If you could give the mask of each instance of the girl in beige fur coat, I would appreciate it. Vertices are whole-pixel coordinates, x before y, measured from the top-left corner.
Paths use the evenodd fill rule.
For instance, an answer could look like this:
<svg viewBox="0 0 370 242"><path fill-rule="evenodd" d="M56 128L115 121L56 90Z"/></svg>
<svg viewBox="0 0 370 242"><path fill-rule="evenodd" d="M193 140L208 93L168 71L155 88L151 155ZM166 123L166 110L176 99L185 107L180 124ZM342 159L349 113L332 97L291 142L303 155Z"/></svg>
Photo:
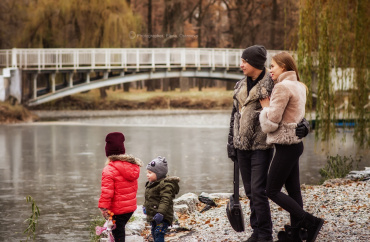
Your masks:
<svg viewBox="0 0 370 242"><path fill-rule="evenodd" d="M302 141L295 134L295 129L300 121L304 118L307 88L299 79L297 67L292 56L286 52L282 52L272 57L270 74L275 84L270 98L259 100L263 108L259 116L261 127L263 132L267 133L267 143L274 144L275 150L275 154L270 166L267 180L266 193L269 198L281 207L290 213L291 221L291 225L285 225L285 232L279 232L278 237L280 241L300 241L305 240L310 242L315 240L325 220L314 216L304 211L299 178L299 158L303 152L304 147ZM288 195L280 191L285 184Z"/></svg>

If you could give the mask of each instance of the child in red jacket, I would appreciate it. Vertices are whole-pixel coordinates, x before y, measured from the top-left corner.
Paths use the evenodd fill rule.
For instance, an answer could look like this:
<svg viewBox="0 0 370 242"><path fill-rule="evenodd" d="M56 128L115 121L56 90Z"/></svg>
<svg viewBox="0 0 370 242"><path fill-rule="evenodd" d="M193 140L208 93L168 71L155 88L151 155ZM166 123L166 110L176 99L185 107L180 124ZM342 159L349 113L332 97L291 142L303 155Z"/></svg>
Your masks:
<svg viewBox="0 0 370 242"><path fill-rule="evenodd" d="M124 144L125 138L123 134L119 132L108 133L105 140L106 142L105 151L108 159L102 172L101 193L98 206L100 209L102 214L105 218L109 217L108 210L114 213L113 219L116 221L116 228L112 231L115 241L125 241L125 226L135 210L137 209L137 203L136 196L138 188L138 181L140 170L140 166L142 166L141 160L130 155L125 154L125 149Z"/></svg>

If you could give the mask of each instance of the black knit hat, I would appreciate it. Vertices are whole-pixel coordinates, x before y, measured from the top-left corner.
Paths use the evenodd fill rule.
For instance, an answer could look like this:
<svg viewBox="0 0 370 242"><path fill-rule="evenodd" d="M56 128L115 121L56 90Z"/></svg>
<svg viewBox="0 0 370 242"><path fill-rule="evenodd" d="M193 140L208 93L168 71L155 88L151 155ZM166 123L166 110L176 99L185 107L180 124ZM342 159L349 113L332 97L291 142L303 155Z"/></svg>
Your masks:
<svg viewBox="0 0 370 242"><path fill-rule="evenodd" d="M243 59L252 66L258 69L263 70L264 66L265 63L267 58L266 59L267 52L264 46L260 45L254 45L245 49L242 54L241 58Z"/></svg>

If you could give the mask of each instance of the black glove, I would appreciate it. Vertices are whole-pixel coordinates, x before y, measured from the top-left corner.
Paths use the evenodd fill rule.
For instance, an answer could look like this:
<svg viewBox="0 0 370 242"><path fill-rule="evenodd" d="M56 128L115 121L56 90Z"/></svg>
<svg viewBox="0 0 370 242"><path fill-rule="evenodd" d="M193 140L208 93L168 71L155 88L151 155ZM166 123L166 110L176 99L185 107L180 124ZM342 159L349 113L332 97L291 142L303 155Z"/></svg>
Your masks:
<svg viewBox="0 0 370 242"><path fill-rule="evenodd" d="M232 145L228 144L227 145L227 150L228 156L231 160L235 162L237 160L236 151L236 150Z"/></svg>
<svg viewBox="0 0 370 242"><path fill-rule="evenodd" d="M307 136L308 133L310 129L310 127L309 123L304 117L300 123L298 123L296 130L296 137L297 135L299 139L301 139L306 136Z"/></svg>
<svg viewBox="0 0 370 242"><path fill-rule="evenodd" d="M233 143L233 137L229 135L228 137L227 150L228 156L231 160L235 162L237 159L236 149L234 147L232 141Z"/></svg>

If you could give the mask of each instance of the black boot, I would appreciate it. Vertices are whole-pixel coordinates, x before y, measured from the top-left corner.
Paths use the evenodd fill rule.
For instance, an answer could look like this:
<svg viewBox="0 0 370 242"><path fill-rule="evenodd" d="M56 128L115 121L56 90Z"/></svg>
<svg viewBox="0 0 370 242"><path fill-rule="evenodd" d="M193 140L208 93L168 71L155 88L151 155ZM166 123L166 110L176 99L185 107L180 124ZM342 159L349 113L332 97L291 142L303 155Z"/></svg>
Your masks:
<svg viewBox="0 0 370 242"><path fill-rule="evenodd" d="M308 213L306 213L306 214L303 219L303 220L300 221L299 226L299 227L307 230L307 238L303 238L301 239L306 239L307 242L313 242L315 241L318 234L324 223L324 220L320 218L314 216ZM302 233L301 237L304 236L304 233Z"/></svg>
<svg viewBox="0 0 370 242"><path fill-rule="evenodd" d="M278 236L279 242L302 242L302 240L300 237L300 232L301 228L297 227L293 227L289 225L284 225L285 231L279 231Z"/></svg>
<svg viewBox="0 0 370 242"><path fill-rule="evenodd" d="M275 242L287 242L288 237L286 232L284 231L279 231L277 236L278 238L279 239Z"/></svg>
<svg viewBox="0 0 370 242"><path fill-rule="evenodd" d="M284 225L284 229L286 230L279 231L277 237L278 237L278 241L276 242L295 242L293 241L301 242L300 238L298 237L297 236L298 240L295 240L293 235L294 231L295 228L293 228L289 225Z"/></svg>
<svg viewBox="0 0 370 242"><path fill-rule="evenodd" d="M287 226L286 224L285 229L285 230L289 239L291 240L289 241L296 242L302 242L302 240L300 236L301 232L302 229L298 227Z"/></svg>

